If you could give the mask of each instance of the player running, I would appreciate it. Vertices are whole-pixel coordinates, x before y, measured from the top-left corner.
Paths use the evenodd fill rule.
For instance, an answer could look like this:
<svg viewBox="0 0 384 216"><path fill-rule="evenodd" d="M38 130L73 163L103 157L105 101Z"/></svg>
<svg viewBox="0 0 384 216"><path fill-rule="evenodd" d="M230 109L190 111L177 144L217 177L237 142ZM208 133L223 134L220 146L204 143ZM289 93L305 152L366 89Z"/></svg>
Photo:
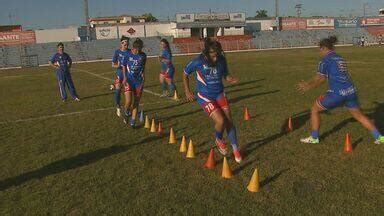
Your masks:
<svg viewBox="0 0 384 216"><path fill-rule="evenodd" d="M329 87L327 93L317 99L312 106L311 115L311 125L312 127L311 136L299 140L304 143L311 143L315 144L319 143L320 113L321 111L331 109L344 104L353 117L372 133L376 144L384 144L384 137L379 132L372 122L362 113L358 101L357 90L348 72L347 64L343 58L334 51L334 46L337 42L337 38L333 36L320 40L320 53L322 58L319 64L317 75L308 81L300 81L297 86L298 91L303 93L310 89L318 86L328 79Z"/></svg>
<svg viewBox="0 0 384 216"><path fill-rule="evenodd" d="M228 137L231 142L236 162L240 163L242 159L237 143L236 129L232 121L230 108L226 97L224 93L224 88L222 79L224 79L231 84L237 83L238 79L229 74L225 58L219 42L206 39L203 52L187 64L184 71L183 80L186 97L189 102L195 99L194 93L191 91L189 81L189 75L195 72L197 81L196 92L197 90L197 101L202 108L209 116L213 121L215 125L215 142L221 154L226 155L227 153L227 147L223 137L224 130L226 130Z"/></svg>
<svg viewBox="0 0 384 216"><path fill-rule="evenodd" d="M68 54L64 52L64 44L60 42L57 46L57 53L52 56L49 61L49 65L55 68L56 77L57 77L60 95L63 102L65 102L67 98L67 95L65 87L67 86L70 93L74 101L80 101L80 100L76 92L75 86L74 86L70 71L70 69L72 65L72 60Z"/></svg>
<svg viewBox="0 0 384 216"><path fill-rule="evenodd" d="M122 67L124 60L128 54L129 52L128 46L129 44L129 38L124 36L120 39L120 43L121 41L120 48L116 50L112 59L112 67L117 69L116 70L115 72L116 76L114 90L114 99L116 107L116 113L118 117L121 117L122 115L120 103L121 99L121 93L122 83L124 78L123 73L123 67ZM124 112L125 115L128 115L128 112Z"/></svg>
<svg viewBox="0 0 384 216"><path fill-rule="evenodd" d="M169 43L166 39L162 38L160 42L160 45L162 49L161 55L159 56L159 60L161 64L161 69L159 77L160 84L162 85L162 97L168 96L172 96L174 93L176 89L176 85L174 83L174 77L175 69L172 62L172 54ZM167 91L169 85L170 91L170 92Z"/></svg>
<svg viewBox="0 0 384 216"><path fill-rule="evenodd" d="M123 65L123 69L124 79L123 83L125 87L125 92L127 92L126 97L126 102L125 109L131 109L132 104L132 114L130 122L130 127L135 127L136 119L138 111L138 108L140 101L144 85L145 77L145 73L144 73L147 56L142 50L143 46L143 42L139 39L136 39L133 44L131 49L127 57L124 61ZM124 123L128 123L127 116L124 120Z"/></svg>

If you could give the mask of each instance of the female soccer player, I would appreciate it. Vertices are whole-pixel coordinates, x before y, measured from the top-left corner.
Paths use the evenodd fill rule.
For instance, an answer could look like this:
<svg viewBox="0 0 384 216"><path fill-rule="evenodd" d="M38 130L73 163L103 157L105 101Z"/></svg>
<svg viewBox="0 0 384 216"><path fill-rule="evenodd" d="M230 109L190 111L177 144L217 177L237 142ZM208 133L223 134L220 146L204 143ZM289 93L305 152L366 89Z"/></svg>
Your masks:
<svg viewBox="0 0 384 216"><path fill-rule="evenodd" d="M236 162L240 163L242 159L237 143L236 129L232 121L230 108L224 92L222 78L232 84L237 83L238 79L229 74L225 58L222 54L221 46L219 42L206 39L205 46L203 52L187 64L184 71L183 80L186 97L189 102L196 98L190 88L189 79L189 75L194 72L196 73L197 85L197 101L202 108L209 116L213 121L215 125L215 142L218 147L219 152L225 156L227 153L227 148L223 136L224 130L227 130L228 137L231 142Z"/></svg>
<svg viewBox="0 0 384 216"><path fill-rule="evenodd" d="M176 86L173 79L174 77L175 69L172 62L172 54L169 43L166 39L162 38L160 42L160 45L162 49L162 52L160 56L159 55L159 60L161 64L161 69L159 77L160 84L162 85L163 94L162 95L163 97L169 95L167 89L168 85L170 89L170 94L173 95L176 89Z"/></svg>
<svg viewBox="0 0 384 216"><path fill-rule="evenodd" d="M125 109L130 109L132 104L132 114L130 122L130 127L135 127L135 124L138 111L138 108L144 86L145 76L144 70L145 70L146 59L147 57L145 53L141 51L143 47L143 43L140 39L136 39L133 43L132 48L129 53L127 58L124 60L123 67L124 80L123 83L125 87L125 92L127 92L126 96L126 100ZM128 123L127 118L124 118L124 123Z"/></svg>
<svg viewBox="0 0 384 216"><path fill-rule="evenodd" d="M312 129L311 136L301 139L301 142L306 143L311 143L315 144L319 143L320 113L321 111L334 108L338 106L345 105L353 117L372 133L376 144L384 144L384 137L379 132L372 122L362 113L358 101L357 90L348 72L347 64L343 58L334 51L337 38L333 36L320 40L320 53L322 58L319 64L317 75L308 81L302 81L298 83L297 88L300 92L304 93L308 90L318 86L328 79L329 88L327 93L317 99L312 106L311 115L311 123Z"/></svg>
<svg viewBox="0 0 384 216"><path fill-rule="evenodd" d="M120 48L116 50L112 59L112 67L116 69L115 73L116 75L114 93L114 98L116 106L116 113L118 117L121 117L122 115L120 103L121 97L121 89L124 76L123 77L122 67L124 59L127 57L129 51L128 48L129 42L129 38L124 36L123 36L120 41ZM124 112L125 116L126 115L128 113Z"/></svg>
<svg viewBox="0 0 384 216"><path fill-rule="evenodd" d="M51 57L49 61L49 65L55 68L56 77L57 77L60 95L63 102L65 102L67 98L67 94L66 91L65 86L67 86L73 99L73 100L77 101L81 101L80 100L76 92L75 86L74 86L70 71L69 69L70 69L72 64L72 60L68 54L64 52L64 44L60 42L59 44L58 42L57 48L58 52Z"/></svg>

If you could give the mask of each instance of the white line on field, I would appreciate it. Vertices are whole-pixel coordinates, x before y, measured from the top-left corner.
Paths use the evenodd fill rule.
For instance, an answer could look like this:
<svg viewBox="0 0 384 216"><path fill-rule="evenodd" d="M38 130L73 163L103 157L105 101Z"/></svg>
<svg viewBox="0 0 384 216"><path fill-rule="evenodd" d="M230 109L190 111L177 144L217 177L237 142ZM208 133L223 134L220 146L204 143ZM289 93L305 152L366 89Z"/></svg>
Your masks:
<svg viewBox="0 0 384 216"><path fill-rule="evenodd" d="M93 73L87 70L81 69L77 69L78 68L74 69L71 70L75 70L79 71L92 75L101 79L108 80L106 81L113 82L113 79L107 78L99 74ZM160 97L161 97L161 95L152 91L145 89L143 91L150 94ZM169 99L171 99L170 97Z"/></svg>
<svg viewBox="0 0 384 216"><path fill-rule="evenodd" d="M107 108L100 108L91 110L75 111L77 112L63 113L50 115L35 117L21 119L13 120L9 120L0 122L0 126L1 124L14 123L26 122L30 121L43 120L51 118L66 117L66 116L79 115L87 113L103 111L112 110L116 108L114 107L109 107ZM172 102L170 101L156 101L158 102L154 102L144 103L140 104L140 106L150 105L168 102Z"/></svg>

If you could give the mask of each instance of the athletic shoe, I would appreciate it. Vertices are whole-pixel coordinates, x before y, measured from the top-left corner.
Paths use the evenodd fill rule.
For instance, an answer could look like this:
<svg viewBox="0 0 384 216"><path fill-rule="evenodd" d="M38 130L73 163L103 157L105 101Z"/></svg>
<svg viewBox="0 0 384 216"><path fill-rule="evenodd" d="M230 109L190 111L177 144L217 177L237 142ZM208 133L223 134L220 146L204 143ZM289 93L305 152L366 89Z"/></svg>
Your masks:
<svg viewBox="0 0 384 216"><path fill-rule="evenodd" d="M163 91L162 94L162 95L159 96L161 97L167 97L168 95L167 91Z"/></svg>
<svg viewBox="0 0 384 216"><path fill-rule="evenodd" d="M77 96L74 100L78 102L80 102L81 101Z"/></svg>
<svg viewBox="0 0 384 216"><path fill-rule="evenodd" d="M305 143L313 144L317 144L319 143L319 139L317 139L319 138L315 139L311 136L308 136L310 137L300 139L300 142Z"/></svg>
<svg viewBox="0 0 384 216"><path fill-rule="evenodd" d="M135 126L135 120L133 119L131 119L130 124L131 127L134 128L135 128L136 124Z"/></svg>
<svg viewBox="0 0 384 216"><path fill-rule="evenodd" d="M121 109L120 107L116 107L116 114L119 118L120 117L122 116Z"/></svg>
<svg viewBox="0 0 384 216"><path fill-rule="evenodd" d="M111 91L115 90L115 86L111 84L110 87L110 89Z"/></svg>
<svg viewBox="0 0 384 216"><path fill-rule="evenodd" d="M242 158L239 150L234 150L233 152L235 159L235 160L237 163L241 163L242 162Z"/></svg>
<svg viewBox="0 0 384 216"><path fill-rule="evenodd" d="M379 145L380 144L384 144L384 136L379 136L379 137L374 143Z"/></svg>
<svg viewBox="0 0 384 216"><path fill-rule="evenodd" d="M124 110L124 115L127 117L131 116L131 112L127 110Z"/></svg>
<svg viewBox="0 0 384 216"><path fill-rule="evenodd" d="M62 99L62 102L66 102L66 99Z"/></svg>
<svg viewBox="0 0 384 216"><path fill-rule="evenodd" d="M216 137L215 142L218 148L218 150L222 155L226 155L227 153L227 149L225 141L223 139L219 139L217 138Z"/></svg>

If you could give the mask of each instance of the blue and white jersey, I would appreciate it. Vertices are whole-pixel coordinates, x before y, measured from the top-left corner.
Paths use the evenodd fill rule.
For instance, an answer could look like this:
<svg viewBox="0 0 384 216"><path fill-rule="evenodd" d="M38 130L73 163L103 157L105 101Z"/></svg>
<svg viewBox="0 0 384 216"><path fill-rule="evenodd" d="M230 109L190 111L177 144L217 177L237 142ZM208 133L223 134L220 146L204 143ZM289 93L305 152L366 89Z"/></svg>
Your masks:
<svg viewBox="0 0 384 216"><path fill-rule="evenodd" d="M141 80L144 72L147 57L146 54L143 52L141 52L137 54L133 54L132 51L129 51L129 53L125 59L123 65L127 70L127 75L135 79L140 80Z"/></svg>
<svg viewBox="0 0 384 216"><path fill-rule="evenodd" d="M53 55L50 59L50 62L54 64L58 64L59 68L57 69L60 71L67 71L69 69L68 66L69 63L73 61L72 60L68 54L64 52L62 53L57 53Z"/></svg>
<svg viewBox="0 0 384 216"><path fill-rule="evenodd" d="M172 57L171 53L169 49L163 49L161 53L161 65L162 71L167 71L168 69L173 67L172 58Z"/></svg>
<svg viewBox="0 0 384 216"><path fill-rule="evenodd" d="M354 94L357 91L349 74L348 71L347 65L344 59L333 51L324 56L321 60L318 67L318 74L325 76L328 80L329 88L328 92L332 92L342 96L346 96Z"/></svg>
<svg viewBox="0 0 384 216"><path fill-rule="evenodd" d="M196 76L197 84L196 88L197 92L208 94L208 95L213 94L217 94L223 92L224 88L222 80L224 78L228 75L228 72L226 60L224 56L220 55L214 67L210 67L208 63L208 59L202 54L200 54L194 59L188 63L184 70L185 74L189 75L194 72L196 72Z"/></svg>
<svg viewBox="0 0 384 216"><path fill-rule="evenodd" d="M120 62L120 65L118 69L122 69L122 66L124 62L124 60L128 55L130 50L129 49L124 51L120 50L122 49L118 49L116 50L115 51L112 59L112 63L113 63L117 64L116 63Z"/></svg>

